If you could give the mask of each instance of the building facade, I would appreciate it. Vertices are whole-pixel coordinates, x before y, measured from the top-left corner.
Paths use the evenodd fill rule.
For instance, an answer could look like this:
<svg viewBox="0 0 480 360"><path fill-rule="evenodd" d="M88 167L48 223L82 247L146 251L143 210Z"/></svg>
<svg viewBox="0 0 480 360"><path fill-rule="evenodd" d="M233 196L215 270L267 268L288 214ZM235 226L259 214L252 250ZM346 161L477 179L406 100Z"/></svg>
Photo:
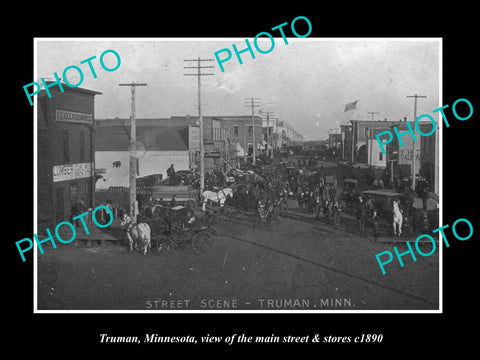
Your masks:
<svg viewBox="0 0 480 360"><path fill-rule="evenodd" d="M390 170L394 176L407 177L412 177L412 172L413 162L415 162L415 176L419 175L426 179L431 186L433 192L438 193L438 185L439 181L438 176L438 145L437 132L429 136L421 136L417 131L416 136L417 140L415 146L415 154L413 154L413 139L410 134L402 137L403 146L402 147L398 139L394 134L392 141L386 145L386 158L389 165L394 171ZM419 123L418 126L423 133L430 133L432 124L427 122L425 123ZM401 133L407 132L408 128L404 122L397 125L397 130ZM393 134L393 126L391 130Z"/></svg>
<svg viewBox="0 0 480 360"><path fill-rule="evenodd" d="M95 160L94 103L95 96L102 93L82 88L71 88L64 84L64 92L53 86L49 88L52 98L47 97L45 90L37 94L37 196L39 229L51 226L56 223L69 220L79 214L75 213L78 202L83 198L86 208L94 206L94 190L95 178L94 174Z"/></svg>
<svg viewBox="0 0 480 360"><path fill-rule="evenodd" d="M224 127L232 148L234 148L236 152L236 158L240 161L251 160L253 156L253 147L256 146L256 156L259 156L262 149L262 119L256 115L252 121L252 116L219 116L215 118L221 119L223 126Z"/></svg>
<svg viewBox="0 0 480 360"><path fill-rule="evenodd" d="M376 167L385 168L387 164L387 160L380 147L376 138L376 135L386 130L391 131L393 126L404 124L404 122L396 121L385 121L355 120L351 120L351 130L346 127L341 127L342 135L341 135L345 142L344 154L344 158L348 159L353 163L361 163Z"/></svg>
<svg viewBox="0 0 480 360"><path fill-rule="evenodd" d="M199 157L199 130L197 125L192 124L170 125L162 125L163 119L142 119L136 129L137 177L141 177L159 174L165 179L167 170L172 163L176 170L193 170L198 167ZM102 177L97 181L96 188L101 189L112 187L129 187L130 161L130 124L126 125L123 118L116 122L112 121L105 122L98 119L96 130L96 144L95 159L96 163L95 172Z"/></svg>

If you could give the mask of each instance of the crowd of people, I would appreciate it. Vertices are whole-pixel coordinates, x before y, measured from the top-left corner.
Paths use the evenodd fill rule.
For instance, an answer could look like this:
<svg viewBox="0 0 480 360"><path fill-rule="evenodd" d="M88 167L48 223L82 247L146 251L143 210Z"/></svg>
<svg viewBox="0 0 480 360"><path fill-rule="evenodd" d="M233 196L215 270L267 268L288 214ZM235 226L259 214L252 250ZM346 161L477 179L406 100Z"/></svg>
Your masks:
<svg viewBox="0 0 480 360"><path fill-rule="evenodd" d="M327 223L340 227L341 212L347 212L355 218L360 233L365 235L365 227L371 227L371 232L375 240L379 234L379 223L385 213L381 211L372 196L361 196L356 189L338 185L335 177L311 166L288 168L277 165L273 172L271 166L268 171L263 166L258 166L243 167L243 175L235 168L226 173L218 169L205 172L204 190L214 191L229 186L233 188L234 197L227 199L226 204L245 210L254 209L258 212L260 217L268 217L269 212L277 212L281 214L288 209L289 200L297 201L299 210L317 219L323 218ZM429 193L429 185L425 178L418 176L416 180L416 192L396 175L393 188L402 194L402 199L396 199L396 204L403 215L403 221L394 225L394 234L396 234L396 226L405 227L411 232L428 227L427 204ZM383 179L372 178L371 185L373 189L385 189ZM176 174L173 165L166 172L172 184L177 183ZM419 212L414 210L414 203L416 196L423 200L423 211ZM186 181L192 184L198 184L198 176ZM244 174L247 169L251 170L249 176ZM392 207L390 214L394 215ZM311 165L311 161L304 165Z"/></svg>

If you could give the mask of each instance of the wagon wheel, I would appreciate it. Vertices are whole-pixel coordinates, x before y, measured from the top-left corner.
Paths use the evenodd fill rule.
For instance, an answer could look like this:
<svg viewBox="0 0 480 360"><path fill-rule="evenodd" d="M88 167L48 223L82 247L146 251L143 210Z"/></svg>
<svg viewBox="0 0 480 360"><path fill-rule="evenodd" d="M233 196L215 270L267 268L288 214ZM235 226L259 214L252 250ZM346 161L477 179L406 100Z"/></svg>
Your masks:
<svg viewBox="0 0 480 360"><path fill-rule="evenodd" d="M211 235L212 233L213 238L213 242L214 241L218 240L220 236L219 232L216 227L212 226L210 226L207 230Z"/></svg>
<svg viewBox="0 0 480 360"><path fill-rule="evenodd" d="M157 241L156 247L156 251L159 252L165 250L167 251L173 249L175 244L174 243L171 237L165 234L162 234Z"/></svg>
<svg viewBox="0 0 480 360"><path fill-rule="evenodd" d="M181 237L181 236L174 234L170 235L170 237L172 243L172 249L177 250L184 250L186 246L185 243L184 238Z"/></svg>
<svg viewBox="0 0 480 360"><path fill-rule="evenodd" d="M205 215L203 221L206 225L210 226L217 223L218 221L217 215L213 213L208 213L210 214Z"/></svg>
<svg viewBox="0 0 480 360"><path fill-rule="evenodd" d="M229 223L238 224L238 220L239 220L242 214L240 210L236 209L234 209L229 213L228 220L231 222Z"/></svg>
<svg viewBox="0 0 480 360"><path fill-rule="evenodd" d="M214 243L214 235L207 230L203 230L194 234L192 237L192 249L198 254L206 253L207 251L211 249Z"/></svg>

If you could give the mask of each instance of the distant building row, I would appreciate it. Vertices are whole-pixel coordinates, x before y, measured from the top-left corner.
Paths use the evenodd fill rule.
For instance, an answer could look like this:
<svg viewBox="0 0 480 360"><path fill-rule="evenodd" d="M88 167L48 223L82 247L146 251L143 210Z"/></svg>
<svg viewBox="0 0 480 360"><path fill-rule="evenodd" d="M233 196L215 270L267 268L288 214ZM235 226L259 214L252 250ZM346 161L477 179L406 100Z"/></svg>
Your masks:
<svg viewBox="0 0 480 360"><path fill-rule="evenodd" d="M63 93L56 88L51 88L52 97L48 99L44 92L37 95L37 169L38 219L40 224L47 227L78 214L73 208L83 199L85 207L95 206L95 189L99 187L128 186L129 176L130 119L109 119L99 120L94 117L94 97L102 93L86 89L65 87ZM217 167L236 166L238 162L251 159L255 143L258 157L269 149L285 150L289 147L301 145L301 136L285 122L275 122L267 129L263 127L263 120L259 117L243 116L204 116L205 171L210 171ZM198 167L200 142L197 117L183 116L173 116L165 119L137 119L137 176L141 177L154 174L162 174L165 178L167 169L172 163L177 170L194 170Z"/></svg>
<svg viewBox="0 0 480 360"><path fill-rule="evenodd" d="M252 120L252 116L203 116L204 144L205 149L204 168L206 172L216 169L226 170L230 167L236 167L240 162L252 160L254 143L257 157L266 154L274 149L278 151L300 144L301 140L296 132L284 123L279 122L268 128L262 126L262 118L257 116ZM141 177L154 174L162 174L165 179L167 167L173 164L176 170L194 170L198 168L200 151L198 117L194 116L173 116L169 118L147 119L136 119L137 129L136 137L137 145L137 176ZM95 167L97 174L102 174L103 180L98 182L97 187L107 188L111 186L128 186L130 137L130 119L97 119L95 123L96 131Z"/></svg>

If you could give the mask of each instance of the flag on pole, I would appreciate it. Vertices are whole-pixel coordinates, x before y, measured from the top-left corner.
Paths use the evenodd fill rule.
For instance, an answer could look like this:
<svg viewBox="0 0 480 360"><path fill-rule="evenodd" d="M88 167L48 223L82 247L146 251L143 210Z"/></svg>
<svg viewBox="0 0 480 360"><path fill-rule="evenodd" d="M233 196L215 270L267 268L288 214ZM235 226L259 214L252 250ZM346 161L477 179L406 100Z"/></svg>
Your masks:
<svg viewBox="0 0 480 360"><path fill-rule="evenodd" d="M349 103L345 105L345 109L344 112L349 111L356 109L356 105L358 101L357 99L357 101L350 103Z"/></svg>

